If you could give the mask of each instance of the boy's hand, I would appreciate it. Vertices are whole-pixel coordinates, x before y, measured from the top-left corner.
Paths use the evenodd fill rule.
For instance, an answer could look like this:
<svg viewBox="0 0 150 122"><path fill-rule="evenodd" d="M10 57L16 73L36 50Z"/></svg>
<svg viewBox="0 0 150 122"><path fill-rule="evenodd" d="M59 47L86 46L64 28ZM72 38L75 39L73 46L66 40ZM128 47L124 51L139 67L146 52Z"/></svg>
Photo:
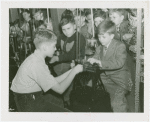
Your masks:
<svg viewBox="0 0 150 122"><path fill-rule="evenodd" d="M125 40L130 40L132 38L133 34L124 34L123 37L124 40L127 41Z"/></svg>
<svg viewBox="0 0 150 122"><path fill-rule="evenodd" d="M71 63L71 68L75 67L75 61L73 59Z"/></svg>
<svg viewBox="0 0 150 122"><path fill-rule="evenodd" d="M79 64L73 68L73 70L76 74L79 73L83 71L83 65Z"/></svg>
<svg viewBox="0 0 150 122"><path fill-rule="evenodd" d="M132 45L129 47L129 51L130 50L135 53L137 52L137 48L136 47L138 46L134 45Z"/></svg>
<svg viewBox="0 0 150 122"><path fill-rule="evenodd" d="M53 63L59 61L59 60L58 56L53 56L50 61L49 63Z"/></svg>
<svg viewBox="0 0 150 122"><path fill-rule="evenodd" d="M101 61L93 58L88 58L90 59L86 60L92 64L95 63L99 64L100 67L102 67Z"/></svg>

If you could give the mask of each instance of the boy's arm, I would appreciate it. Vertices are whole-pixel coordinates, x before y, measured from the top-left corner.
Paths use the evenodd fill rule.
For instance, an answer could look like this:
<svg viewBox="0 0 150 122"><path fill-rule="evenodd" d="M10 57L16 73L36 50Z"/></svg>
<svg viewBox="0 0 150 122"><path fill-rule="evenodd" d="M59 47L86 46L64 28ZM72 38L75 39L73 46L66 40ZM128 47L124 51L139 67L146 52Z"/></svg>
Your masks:
<svg viewBox="0 0 150 122"><path fill-rule="evenodd" d="M57 77L54 78L60 83L67 77L72 70L71 68L70 70L61 75Z"/></svg>
<svg viewBox="0 0 150 122"><path fill-rule="evenodd" d="M54 85L51 89L56 92L60 94L62 94L69 86L73 80L76 74L78 74L78 73L83 71L83 66L82 65L78 65L71 70L69 70L69 71L58 78L55 79L59 80L59 82L58 80L59 84ZM62 76L63 80L59 78L61 78Z"/></svg>
<svg viewBox="0 0 150 122"><path fill-rule="evenodd" d="M102 67L102 69L111 70L119 69L123 67L126 61L127 56L126 47L122 42L117 48L117 50L115 56L114 56L107 61L105 60L106 61L101 61Z"/></svg>
<svg viewBox="0 0 150 122"><path fill-rule="evenodd" d="M44 92L46 92L50 89L51 89L60 94L62 94L67 88L71 83L73 79L76 74L83 71L83 67L82 65L78 65L72 69L60 76L56 78L53 77L50 73L48 67L43 66L39 65L34 65L30 67L31 72L33 76L33 78L31 79L35 80L35 81Z"/></svg>

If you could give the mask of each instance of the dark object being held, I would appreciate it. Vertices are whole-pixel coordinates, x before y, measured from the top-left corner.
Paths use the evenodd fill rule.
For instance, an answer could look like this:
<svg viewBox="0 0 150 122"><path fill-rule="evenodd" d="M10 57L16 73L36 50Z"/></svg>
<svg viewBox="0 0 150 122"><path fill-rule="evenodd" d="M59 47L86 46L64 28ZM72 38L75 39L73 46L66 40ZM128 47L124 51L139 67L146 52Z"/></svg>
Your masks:
<svg viewBox="0 0 150 122"><path fill-rule="evenodd" d="M91 64L91 63L86 61L83 59L76 59L75 62L76 66L78 64L82 64L83 66L83 70L86 71L96 73L96 71L101 69L101 67L96 63Z"/></svg>
<svg viewBox="0 0 150 122"><path fill-rule="evenodd" d="M71 105L70 107L72 111L77 112L112 112L110 101L110 97L108 92L106 91L102 82L99 77L99 72L95 73L87 72L81 72L83 73L79 73L74 79L73 84L74 82L73 89L70 95ZM87 85L90 80L92 80L92 87Z"/></svg>

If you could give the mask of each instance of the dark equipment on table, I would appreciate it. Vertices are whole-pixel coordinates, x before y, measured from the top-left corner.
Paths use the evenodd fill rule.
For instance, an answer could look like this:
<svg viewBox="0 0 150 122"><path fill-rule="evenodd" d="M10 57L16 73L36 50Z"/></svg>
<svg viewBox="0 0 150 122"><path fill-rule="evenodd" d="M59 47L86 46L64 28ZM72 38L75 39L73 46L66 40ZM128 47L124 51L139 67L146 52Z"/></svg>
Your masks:
<svg viewBox="0 0 150 122"><path fill-rule="evenodd" d="M80 73L74 78L73 85L73 89L70 95L70 109L74 112L112 112L112 110L110 100L110 96L108 92L106 91L104 86L100 78L100 73L103 71L97 70L95 71L97 72L91 72L87 71ZM90 80L92 80L92 87L87 85Z"/></svg>

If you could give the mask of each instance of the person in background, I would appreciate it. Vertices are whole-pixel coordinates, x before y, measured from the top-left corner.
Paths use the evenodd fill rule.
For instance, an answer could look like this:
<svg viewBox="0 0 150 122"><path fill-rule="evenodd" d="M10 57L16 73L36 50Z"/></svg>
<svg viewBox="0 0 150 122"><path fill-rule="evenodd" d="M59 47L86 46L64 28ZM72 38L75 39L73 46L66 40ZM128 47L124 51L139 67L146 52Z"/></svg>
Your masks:
<svg viewBox="0 0 150 122"><path fill-rule="evenodd" d="M97 28L100 23L106 19L106 12L105 12L101 10L97 10L94 14L93 16L94 22L94 23L96 27Z"/></svg>
<svg viewBox="0 0 150 122"><path fill-rule="evenodd" d="M128 32L128 27L129 21L124 19L125 17L125 10L123 9L113 9L112 11L111 20L115 23L116 27L116 31L115 36L114 38L118 40L123 41L123 38L124 34Z"/></svg>
<svg viewBox="0 0 150 122"><path fill-rule="evenodd" d="M22 41L25 49L25 59L27 55L29 55L34 52L35 48L35 47L33 43L34 37L34 32L35 30L33 28L33 19L31 17L30 10L26 9L23 9L22 12L23 19L24 19L20 26L20 28L23 32L23 37Z"/></svg>
<svg viewBox="0 0 150 122"><path fill-rule="evenodd" d="M44 23L46 26L46 28L53 31L53 27L51 18L49 18L49 24L48 22L48 18L43 16L43 14L41 10L39 10L34 14L33 18L34 16L35 21L39 21L40 20L44 21Z"/></svg>
<svg viewBox="0 0 150 122"><path fill-rule="evenodd" d="M62 13L61 18L61 19L65 17L71 16L73 19L75 14L74 12L77 10L75 9L67 9Z"/></svg>
<svg viewBox="0 0 150 122"><path fill-rule="evenodd" d="M92 32L94 25L92 25L92 18L91 9L84 9L85 14L87 22L88 28L88 32L93 36L96 36L94 35L93 34ZM93 22L93 24L94 24L94 23Z"/></svg>
<svg viewBox="0 0 150 122"><path fill-rule="evenodd" d="M136 54L136 46L137 32L137 9L130 9L128 14L129 24L130 22L128 34L127 32L123 37L123 38L129 46L129 50ZM143 15L145 14L141 13L143 14L142 17L142 40L144 40L144 16ZM142 48L141 50L143 50ZM135 55L134 56L135 58Z"/></svg>
<svg viewBox="0 0 150 122"><path fill-rule="evenodd" d="M131 72L133 82L134 80L135 82L136 66L136 56L137 48L136 50L137 44L137 9L130 9L128 15L129 23L130 23L128 27L129 29L127 33L123 36L123 38L126 44L128 53L128 64L130 68L129 68ZM141 55L144 55L144 20L143 22L144 18L142 15L142 21L141 26L142 24L141 31L141 40L142 38L140 50L141 51ZM141 64L145 64L143 62L143 58L141 61Z"/></svg>
<svg viewBox="0 0 150 122"><path fill-rule="evenodd" d="M70 66L70 63L71 61L76 59L76 40L77 42L76 35L76 27L75 23L74 18L71 17L73 16L67 16L63 18L62 19L60 23L63 33L63 34L58 37L58 41L56 46L61 48L62 52L63 53L58 56L53 56L53 58L52 58L50 63L58 62L63 63L64 63L64 66L65 67L61 66L61 68L57 68L55 69L59 69L58 74L59 75L68 70L69 70ZM79 58L83 59L85 55L85 47L86 41L83 35L79 33L78 34L80 42L80 54ZM67 62L65 63L63 62Z"/></svg>
<svg viewBox="0 0 150 122"><path fill-rule="evenodd" d="M61 94L68 88L76 74L83 71L83 67L82 65L78 65L63 74L59 76L54 78L51 74L49 70L47 65L45 63L44 59L47 57L53 57L53 55L56 49L56 45L57 39L56 35L51 31L46 29L41 29L37 30L35 35L34 42L36 49L33 54L32 54L26 58L24 62L20 66L18 71L12 82L11 89L14 93L14 97L18 111L19 112L69 112L69 110L65 109L56 101L49 94L45 94L48 90L52 90L59 94Z"/></svg>
<svg viewBox="0 0 150 122"><path fill-rule="evenodd" d="M88 60L91 64L96 63L102 68L100 69L106 72L100 74L100 76L107 91L109 92L111 100L111 105L114 112L126 112L128 111L128 107L126 98L125 95L129 92L127 91L131 91L132 86L131 75L127 66L127 56L126 47L124 43L119 40L116 40L114 39L115 31L116 28L114 23L112 21L108 20L105 20L99 24L98 29L98 34L99 40L101 44L97 47L95 55L94 54L93 58L88 59Z"/></svg>
<svg viewBox="0 0 150 122"><path fill-rule="evenodd" d="M85 55L85 51L86 41L83 35L81 34L76 31L76 27L74 19L72 16L65 16L65 17L61 19L60 23L62 30L63 34L58 37L57 46L57 48L61 48L62 52L59 56L53 56L50 62L51 63L57 62L58 63L55 67L54 65L54 70L58 76L69 70L71 68L70 66L70 62L71 64L72 60L79 59L84 59ZM68 104L70 104L70 100L69 96L72 88L72 84L64 94L64 101ZM77 58L76 56L76 49L77 33L78 33L78 37L80 45L80 48L79 53Z"/></svg>
<svg viewBox="0 0 150 122"><path fill-rule="evenodd" d="M27 43L30 42L32 43L33 41L33 33L32 24L32 20L30 16L30 11L27 9L26 9L22 11L22 15L24 19L24 20L20 28L21 28L22 31L23 29L24 35L23 42Z"/></svg>
<svg viewBox="0 0 150 122"><path fill-rule="evenodd" d="M106 11L105 13L106 9L105 11L103 10L96 9L98 10L95 12L93 16L95 27L95 37L97 41L96 40L97 44L97 45L101 45L100 44L98 40L97 28L100 23L106 19L107 19L106 15Z"/></svg>
<svg viewBox="0 0 150 122"><path fill-rule="evenodd" d="M23 36L21 32L21 30L19 26L19 19L16 19L13 23L10 28L10 33L15 32L17 32L15 33L19 36Z"/></svg>
<svg viewBox="0 0 150 122"><path fill-rule="evenodd" d="M88 32L88 26L85 20L86 20L85 14L84 11L78 9L78 11L77 9L74 17L76 26L77 26L77 31L81 33L85 38L85 39L89 39L93 36Z"/></svg>

